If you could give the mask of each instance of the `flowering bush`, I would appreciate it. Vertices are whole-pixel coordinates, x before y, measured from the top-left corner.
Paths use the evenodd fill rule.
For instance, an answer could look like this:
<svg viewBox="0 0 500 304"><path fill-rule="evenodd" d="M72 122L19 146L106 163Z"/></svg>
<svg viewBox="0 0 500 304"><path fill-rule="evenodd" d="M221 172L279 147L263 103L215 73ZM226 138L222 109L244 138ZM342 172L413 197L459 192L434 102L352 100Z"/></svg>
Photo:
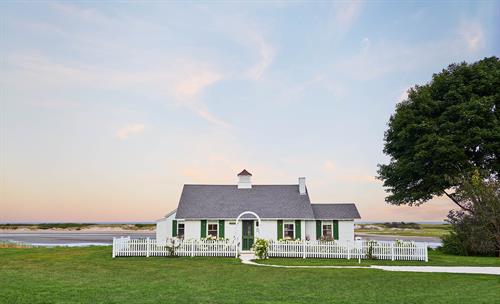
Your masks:
<svg viewBox="0 0 500 304"><path fill-rule="evenodd" d="M176 249L181 246L181 242L179 239L175 238L172 238L167 241L166 246L168 252L170 257L176 257Z"/></svg>
<svg viewBox="0 0 500 304"><path fill-rule="evenodd" d="M323 241L335 241L333 237L329 236L322 236L320 240Z"/></svg>
<svg viewBox="0 0 500 304"><path fill-rule="evenodd" d="M414 241L405 241L397 239L396 239L394 244L395 246L406 247L416 247L416 245Z"/></svg>
<svg viewBox="0 0 500 304"><path fill-rule="evenodd" d="M376 258L373 253L373 248L378 245L378 242L373 240L370 240L368 243L368 249L366 254L366 258L369 259L376 259Z"/></svg>
<svg viewBox="0 0 500 304"><path fill-rule="evenodd" d="M261 239L257 239L254 243L252 247L253 250L256 256L260 259L266 259L268 256L268 252L269 244L267 240Z"/></svg>
<svg viewBox="0 0 500 304"><path fill-rule="evenodd" d="M301 240L299 238L295 239L288 237L286 237L282 239L277 240L279 241L277 242L291 243L296 242L300 242Z"/></svg>

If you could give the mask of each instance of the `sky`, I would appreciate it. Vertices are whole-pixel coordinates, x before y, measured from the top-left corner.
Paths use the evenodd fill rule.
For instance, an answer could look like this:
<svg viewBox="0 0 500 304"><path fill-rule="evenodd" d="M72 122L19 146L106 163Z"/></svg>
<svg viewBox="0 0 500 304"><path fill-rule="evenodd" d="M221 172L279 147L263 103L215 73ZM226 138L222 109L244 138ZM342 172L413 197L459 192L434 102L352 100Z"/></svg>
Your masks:
<svg viewBox="0 0 500 304"><path fill-rule="evenodd" d="M429 82L433 74L455 62L473 62L489 56L500 56L500 3L495 1L349 2L134 2L130 1L30 2L3 1L0 7L0 222L48 221L155 221L176 207L184 183L237 184L236 174L244 168L253 173L253 184L296 184L298 176L304 176L312 202L356 202L363 221L442 221L453 205L447 198L439 197L419 207L396 207L383 202L386 195L381 181L375 178L378 164L389 160L383 152L383 137L389 118L410 87Z"/></svg>

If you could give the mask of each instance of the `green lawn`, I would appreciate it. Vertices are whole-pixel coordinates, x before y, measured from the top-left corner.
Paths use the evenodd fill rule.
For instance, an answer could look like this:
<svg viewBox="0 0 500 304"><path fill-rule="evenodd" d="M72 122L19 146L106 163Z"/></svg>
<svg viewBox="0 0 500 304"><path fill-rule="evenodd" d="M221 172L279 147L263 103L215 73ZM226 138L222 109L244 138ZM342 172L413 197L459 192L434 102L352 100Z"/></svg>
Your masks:
<svg viewBox="0 0 500 304"><path fill-rule="evenodd" d="M280 265L297 265L318 266L322 265L343 266L359 266L382 265L387 265L396 266L400 265L419 266L493 266L500 267L500 258L494 257L473 257L449 255L445 254L438 250L429 250L429 262L415 261L401 261L379 260L362 260L359 264L357 259L353 259L349 260L345 259L320 259L284 258L272 258L265 260L259 260L258 263Z"/></svg>
<svg viewBox="0 0 500 304"><path fill-rule="evenodd" d="M260 267L244 265L234 258L121 258L111 259L111 247L88 247L84 248L56 248L0 249L0 303L236 303L449 303L493 303L499 300L500 277L491 275L432 274L420 273L388 272L368 269L287 269Z"/></svg>
<svg viewBox="0 0 500 304"><path fill-rule="evenodd" d="M448 224L420 224L421 229L411 229L407 228L403 229L391 228L387 228L382 224L371 224L368 226L376 226L381 228L379 229L369 229L359 228L355 230L355 233L375 234L382 235L388 235L411 236L439 237L444 236L450 232L451 226Z"/></svg>

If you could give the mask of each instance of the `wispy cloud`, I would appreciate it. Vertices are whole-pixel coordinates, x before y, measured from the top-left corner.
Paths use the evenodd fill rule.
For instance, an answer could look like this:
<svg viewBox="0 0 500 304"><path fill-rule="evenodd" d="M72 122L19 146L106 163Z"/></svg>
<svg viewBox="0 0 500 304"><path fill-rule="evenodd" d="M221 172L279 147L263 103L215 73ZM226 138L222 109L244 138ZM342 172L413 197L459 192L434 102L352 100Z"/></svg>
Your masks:
<svg viewBox="0 0 500 304"><path fill-rule="evenodd" d="M217 117L209 109L207 105L203 100L201 95L211 86L224 79L226 76L215 68L206 64L201 64L194 62L189 62L180 67L176 71L176 76L168 85L170 94L174 97L176 103L187 108L208 122L217 126L227 128L231 126L230 124Z"/></svg>
<svg viewBox="0 0 500 304"><path fill-rule="evenodd" d="M459 31L459 35L463 40L469 51L475 52L484 46L484 36L482 27L480 23L475 21L469 21L463 23L460 27Z"/></svg>
<svg viewBox="0 0 500 304"><path fill-rule="evenodd" d="M335 20L338 26L342 27L343 29L347 30L351 27L354 22L358 17L360 13L362 5L361 1L357 1L337 2L333 3L333 8L335 15Z"/></svg>
<svg viewBox="0 0 500 304"><path fill-rule="evenodd" d="M12 87L24 87L25 82L32 83L32 91L45 92L57 87L59 91L63 88L94 88L139 90L160 98L171 97L176 104L187 108L200 117L212 124L224 127L230 127L229 123L225 122L212 113L202 99L202 94L211 86L224 79L225 75L213 66L199 62L191 58L176 58L169 62L160 65L154 68L127 69L123 68L108 68L96 65L88 65L80 63L55 61L38 54L21 54L13 56L6 56L5 63L13 70L0 72L6 76L1 78L3 83Z"/></svg>
<svg viewBox="0 0 500 304"><path fill-rule="evenodd" d="M145 129L145 124L135 123L134 124L130 124L121 128L116 132L115 136L120 139L123 140L127 139L130 136L135 134L142 133Z"/></svg>
<svg viewBox="0 0 500 304"><path fill-rule="evenodd" d="M256 80L260 80L265 71L272 63L275 55L275 49L264 39L262 35L252 31L248 33L249 42L257 51L259 55L259 61L253 66L248 70L247 75L252 79Z"/></svg>
<svg viewBox="0 0 500 304"><path fill-rule="evenodd" d="M186 75L182 78L178 80L174 87L174 93L175 97L179 100L189 100L196 97L205 89L211 85L222 79L222 75L220 73L213 71L209 69L196 69L191 71Z"/></svg>
<svg viewBox="0 0 500 304"><path fill-rule="evenodd" d="M343 36L347 33L358 18L361 12L362 8L362 1L350 1L342 2L338 1L333 3L330 10L330 17L329 26L331 33L335 35L337 38L341 38Z"/></svg>

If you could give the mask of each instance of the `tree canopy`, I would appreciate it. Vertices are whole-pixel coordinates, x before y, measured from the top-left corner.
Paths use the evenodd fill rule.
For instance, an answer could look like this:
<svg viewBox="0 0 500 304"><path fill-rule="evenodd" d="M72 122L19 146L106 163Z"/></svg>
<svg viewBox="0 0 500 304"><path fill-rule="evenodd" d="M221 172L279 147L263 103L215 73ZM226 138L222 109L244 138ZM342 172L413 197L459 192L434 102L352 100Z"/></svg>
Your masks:
<svg viewBox="0 0 500 304"><path fill-rule="evenodd" d="M489 57L472 64L463 63L450 65L440 73L433 75L432 81L424 85L416 85L408 91L408 98L397 105L395 113L391 116L385 136L384 153L390 156L390 163L379 165L378 178L382 180L389 194L386 198L386 202L397 205L419 205L436 196L445 194L463 209L467 208L454 198L453 193L459 187L464 176L471 176L475 171L480 171L485 179L493 179L498 180L500 167L500 60L496 57Z"/></svg>

